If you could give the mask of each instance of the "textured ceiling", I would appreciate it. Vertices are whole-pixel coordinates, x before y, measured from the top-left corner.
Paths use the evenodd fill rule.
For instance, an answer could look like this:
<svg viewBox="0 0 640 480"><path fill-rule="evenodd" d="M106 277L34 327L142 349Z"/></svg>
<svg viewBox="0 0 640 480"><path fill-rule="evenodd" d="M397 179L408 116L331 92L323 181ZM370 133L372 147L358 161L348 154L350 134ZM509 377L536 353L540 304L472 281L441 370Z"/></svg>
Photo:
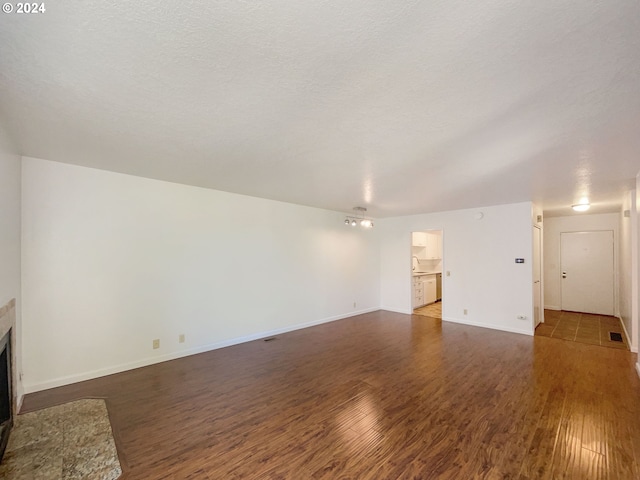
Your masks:
<svg viewBox="0 0 640 480"><path fill-rule="evenodd" d="M640 3L636 0L539 0L535 2L434 0L417 2L312 0L177 2L58 1L46 2L45 14L0 14L0 119L24 155L342 211L362 204L374 218L532 200L540 203L548 214L570 214L569 205L587 193L597 211L615 210L640 169Z"/></svg>

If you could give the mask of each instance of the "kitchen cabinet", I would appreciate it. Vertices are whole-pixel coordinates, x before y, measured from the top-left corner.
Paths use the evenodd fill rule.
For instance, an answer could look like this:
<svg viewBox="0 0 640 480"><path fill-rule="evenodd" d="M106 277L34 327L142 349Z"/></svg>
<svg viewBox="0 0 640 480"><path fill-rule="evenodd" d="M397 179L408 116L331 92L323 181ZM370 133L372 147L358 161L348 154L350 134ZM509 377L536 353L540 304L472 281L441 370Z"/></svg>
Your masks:
<svg viewBox="0 0 640 480"><path fill-rule="evenodd" d="M427 233L425 232L413 232L412 235L412 246L417 247L427 247Z"/></svg>
<svg viewBox="0 0 640 480"><path fill-rule="evenodd" d="M437 234L426 233L427 239L425 257L427 259L441 259L442 255L441 236Z"/></svg>
<svg viewBox="0 0 640 480"><path fill-rule="evenodd" d="M424 304L428 304L435 303L437 299L437 292L436 275L427 275L423 277L423 292Z"/></svg>
<svg viewBox="0 0 640 480"><path fill-rule="evenodd" d="M413 285L412 308L414 309L422 306L425 304L424 297L424 286L421 277L417 276L413 278Z"/></svg>
<svg viewBox="0 0 640 480"><path fill-rule="evenodd" d="M421 259L442 259L442 248L441 235L439 234L427 232L412 232L412 245L414 248L414 254Z"/></svg>
<svg viewBox="0 0 640 480"><path fill-rule="evenodd" d="M427 274L425 275L418 275L413 277L413 284L412 288L413 292L412 301L412 308L414 309L437 301L437 274Z"/></svg>

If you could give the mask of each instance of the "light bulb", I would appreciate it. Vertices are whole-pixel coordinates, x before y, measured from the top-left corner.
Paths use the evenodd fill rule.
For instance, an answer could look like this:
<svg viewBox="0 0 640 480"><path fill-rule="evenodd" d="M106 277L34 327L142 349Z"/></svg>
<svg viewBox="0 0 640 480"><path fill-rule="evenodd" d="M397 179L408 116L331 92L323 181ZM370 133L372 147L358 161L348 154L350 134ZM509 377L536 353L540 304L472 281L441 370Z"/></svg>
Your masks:
<svg viewBox="0 0 640 480"><path fill-rule="evenodd" d="M357 224L356 220L352 220L351 222L351 226L355 227Z"/></svg>
<svg viewBox="0 0 640 480"><path fill-rule="evenodd" d="M372 222L370 220L364 219L362 221L361 219L360 225L365 228L369 228L372 226Z"/></svg>
<svg viewBox="0 0 640 480"><path fill-rule="evenodd" d="M586 203L584 204L580 204L572 205L572 209L575 211L579 212L583 212L589 210L590 206L590 204Z"/></svg>
<svg viewBox="0 0 640 480"><path fill-rule="evenodd" d="M347 217L347 220L346 218L344 222L346 225L350 225L350 221Z"/></svg>

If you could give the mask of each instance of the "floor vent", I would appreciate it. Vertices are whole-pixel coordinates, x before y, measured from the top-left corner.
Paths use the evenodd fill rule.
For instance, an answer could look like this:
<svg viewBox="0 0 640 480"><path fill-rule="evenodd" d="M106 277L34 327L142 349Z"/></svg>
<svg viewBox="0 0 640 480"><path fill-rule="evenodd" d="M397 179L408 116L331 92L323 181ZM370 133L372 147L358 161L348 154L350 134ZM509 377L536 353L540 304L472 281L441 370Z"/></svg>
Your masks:
<svg viewBox="0 0 640 480"><path fill-rule="evenodd" d="M623 342L622 336L621 333L613 332L609 332L610 340L612 341L619 342Z"/></svg>
<svg viewBox="0 0 640 480"><path fill-rule="evenodd" d="M272 341L276 339L276 337L270 337L263 340L266 342Z"/></svg>

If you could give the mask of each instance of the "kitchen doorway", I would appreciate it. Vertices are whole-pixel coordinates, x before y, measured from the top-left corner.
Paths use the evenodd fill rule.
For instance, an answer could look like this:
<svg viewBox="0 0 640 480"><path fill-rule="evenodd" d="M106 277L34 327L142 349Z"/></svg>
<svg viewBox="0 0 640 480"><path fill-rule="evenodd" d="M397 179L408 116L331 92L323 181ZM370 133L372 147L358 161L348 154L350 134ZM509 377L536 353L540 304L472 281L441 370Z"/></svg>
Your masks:
<svg viewBox="0 0 640 480"><path fill-rule="evenodd" d="M438 319L442 319L442 300L443 296L442 279L443 251L443 230L438 230L412 231L411 244L411 262L412 310L414 314Z"/></svg>

